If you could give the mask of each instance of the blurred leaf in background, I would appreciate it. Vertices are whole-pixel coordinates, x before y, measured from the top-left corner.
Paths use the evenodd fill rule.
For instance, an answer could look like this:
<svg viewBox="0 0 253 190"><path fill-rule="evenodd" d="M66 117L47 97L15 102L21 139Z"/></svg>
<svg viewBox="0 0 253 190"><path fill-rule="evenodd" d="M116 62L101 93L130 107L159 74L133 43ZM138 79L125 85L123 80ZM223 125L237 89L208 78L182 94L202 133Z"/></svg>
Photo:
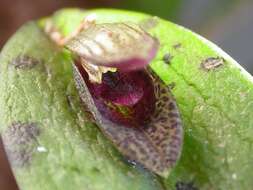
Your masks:
<svg viewBox="0 0 253 190"><path fill-rule="evenodd" d="M163 18L173 20L179 16L178 14L180 6L182 2L182 0L124 0L120 2L120 8L124 8L125 9L139 11L147 13L154 15L156 15Z"/></svg>

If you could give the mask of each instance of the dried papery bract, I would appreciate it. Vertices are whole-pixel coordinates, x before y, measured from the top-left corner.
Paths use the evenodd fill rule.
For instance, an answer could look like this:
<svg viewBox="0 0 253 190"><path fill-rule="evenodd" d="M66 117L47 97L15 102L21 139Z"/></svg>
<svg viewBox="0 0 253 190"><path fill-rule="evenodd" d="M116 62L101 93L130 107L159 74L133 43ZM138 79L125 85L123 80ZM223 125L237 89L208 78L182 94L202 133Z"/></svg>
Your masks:
<svg viewBox="0 0 253 190"><path fill-rule="evenodd" d="M145 125L133 128L124 126L111 121L100 113L96 106L87 86L79 69L75 64L74 67L74 75L76 84L81 98L93 115L98 125L103 132L113 143L120 152L129 159L138 163L139 163L148 169L162 176L168 176L170 169L174 166L180 155L182 144L182 130L181 123L177 107L175 101L170 92L169 88L165 85L152 72L148 71L149 76L150 74L155 87L156 105L155 112L151 115L150 122Z"/></svg>
<svg viewBox="0 0 253 190"><path fill-rule="evenodd" d="M217 68L222 66L223 65L224 65L225 60L223 58L219 57L210 57L202 61L201 66L201 68L205 70L206 71L210 71Z"/></svg>
<svg viewBox="0 0 253 190"><path fill-rule="evenodd" d="M83 68L84 68L88 75L89 79L92 83L101 83L102 81L102 77L103 73L107 73L108 71L115 72L116 72L117 69L115 68L102 66L98 66L93 64L86 60L82 58L81 57L80 62L81 64Z"/></svg>

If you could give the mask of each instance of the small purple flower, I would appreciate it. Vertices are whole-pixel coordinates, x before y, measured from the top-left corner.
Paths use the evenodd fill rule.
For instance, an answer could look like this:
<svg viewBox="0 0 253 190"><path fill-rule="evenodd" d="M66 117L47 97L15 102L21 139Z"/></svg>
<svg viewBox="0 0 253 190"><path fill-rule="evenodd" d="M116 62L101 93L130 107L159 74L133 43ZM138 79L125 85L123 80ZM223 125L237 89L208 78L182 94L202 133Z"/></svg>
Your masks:
<svg viewBox="0 0 253 190"><path fill-rule="evenodd" d="M137 25L132 23L112 23L93 25L86 30L82 32L67 44L67 48L74 52L78 57L74 65L74 75L79 94L82 100L93 115L96 122L102 131L114 144L117 149L125 156L131 160L141 164L150 170L160 175L167 176L171 168L174 166L180 155L182 144L182 130L180 116L174 99L169 89L149 67L148 65L155 56L159 46L158 40L150 35Z"/></svg>

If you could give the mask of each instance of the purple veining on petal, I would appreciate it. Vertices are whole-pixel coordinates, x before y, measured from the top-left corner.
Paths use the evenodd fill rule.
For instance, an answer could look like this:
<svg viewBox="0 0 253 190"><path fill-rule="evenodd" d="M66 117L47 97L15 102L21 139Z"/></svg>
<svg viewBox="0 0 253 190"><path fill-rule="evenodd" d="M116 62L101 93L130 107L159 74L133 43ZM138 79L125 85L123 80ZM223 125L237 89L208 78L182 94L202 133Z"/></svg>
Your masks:
<svg viewBox="0 0 253 190"><path fill-rule="evenodd" d="M116 68L121 72L141 70L146 67L155 56L159 47L159 43L158 39L150 35L138 25L133 23L104 23L102 24L96 24L91 26L82 32L67 43L66 47L77 55L81 57L95 65L99 66L112 67Z"/></svg>
<svg viewBox="0 0 253 190"><path fill-rule="evenodd" d="M148 57L142 58L131 58L127 60L123 61L117 62L108 63L108 66L117 68L119 71L124 72L139 70L145 68L145 66L147 66L155 56L157 52L158 48L158 44L156 43L154 43L152 48L150 50L147 56Z"/></svg>
<svg viewBox="0 0 253 190"><path fill-rule="evenodd" d="M143 70L127 72L108 72L103 75L102 83L100 84L90 82L87 74L80 64L76 63L82 75L98 109L103 116L112 121L121 124L132 127L142 125L148 122L150 115L154 113L155 107L155 97L153 84L151 79L147 73Z"/></svg>

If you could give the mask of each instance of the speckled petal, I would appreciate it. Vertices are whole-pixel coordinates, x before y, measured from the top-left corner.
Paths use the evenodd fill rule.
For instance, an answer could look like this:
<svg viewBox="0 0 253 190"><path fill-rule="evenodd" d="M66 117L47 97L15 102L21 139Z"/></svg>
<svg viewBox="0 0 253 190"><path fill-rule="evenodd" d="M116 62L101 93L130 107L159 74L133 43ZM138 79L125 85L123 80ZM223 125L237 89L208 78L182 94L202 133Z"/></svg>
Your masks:
<svg viewBox="0 0 253 190"><path fill-rule="evenodd" d="M157 100L154 114L152 114L150 123L136 128L127 127L110 121L99 112L80 72L79 71L77 66L73 65L75 81L81 98L95 118L97 124L104 134L112 141L115 146L125 157L142 165L146 168L162 176L167 177L171 169L179 158L182 146L182 140L183 138L181 122L178 110L174 99L168 87L162 83L160 79L148 69L148 72L151 76L154 83L155 93Z"/></svg>

